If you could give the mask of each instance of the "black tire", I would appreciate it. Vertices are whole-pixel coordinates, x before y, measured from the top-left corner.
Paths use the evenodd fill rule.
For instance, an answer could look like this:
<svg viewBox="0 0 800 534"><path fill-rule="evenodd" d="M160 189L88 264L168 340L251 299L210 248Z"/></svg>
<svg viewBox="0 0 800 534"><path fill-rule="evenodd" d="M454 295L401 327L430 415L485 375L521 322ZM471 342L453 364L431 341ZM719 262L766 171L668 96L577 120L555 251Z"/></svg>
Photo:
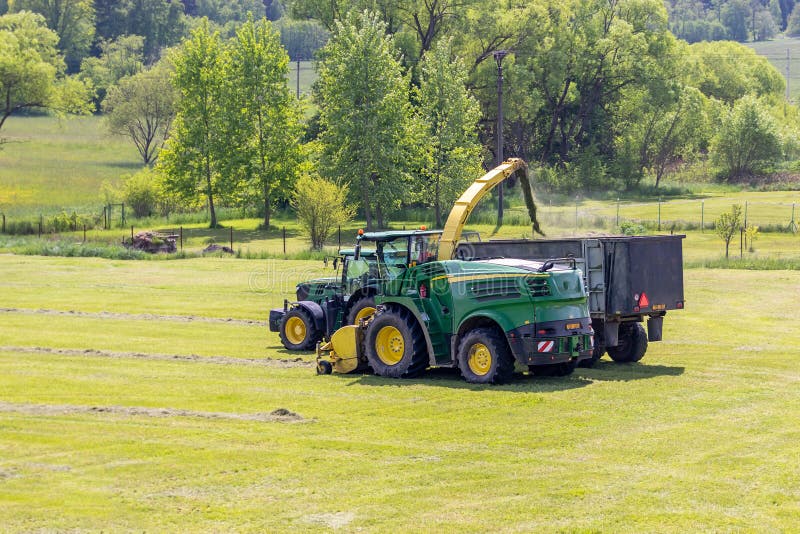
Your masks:
<svg viewBox="0 0 800 534"><path fill-rule="evenodd" d="M321 340L323 332L316 327L313 317L310 312L300 306L296 306L288 311L282 318L280 323L279 334L282 344L286 349L295 351L308 350L313 350L317 342Z"/></svg>
<svg viewBox="0 0 800 534"><path fill-rule="evenodd" d="M503 334L492 328L479 328L467 333L460 341L457 359L462 376L468 383L489 384L502 384L510 381L513 375L514 367L514 358Z"/></svg>
<svg viewBox="0 0 800 534"><path fill-rule="evenodd" d="M529 369L534 376L547 377L562 377L571 375L574 371L576 367L576 363L572 361L553 364L541 365L533 366L529 366Z"/></svg>
<svg viewBox="0 0 800 534"><path fill-rule="evenodd" d="M608 354L615 363L630 363L640 361L646 352L648 344L647 336L644 327L639 323L632 322L620 324L619 331L618 345L614 347L607 347Z"/></svg>
<svg viewBox="0 0 800 534"><path fill-rule="evenodd" d="M415 317L407 309L391 307L376 314L367 329L365 343L366 354L369 364L376 375L393 378L411 378L417 376L428 367L428 355L424 335L420 326Z"/></svg>
<svg viewBox="0 0 800 534"><path fill-rule="evenodd" d="M333 371L332 365L329 361L321 360L317 363L317 375L328 375L332 374L332 369Z"/></svg>
<svg viewBox="0 0 800 534"><path fill-rule="evenodd" d="M587 368L593 367L596 362L600 360L606 351L605 346L598 342L597 338L595 336L595 345L593 349L591 357L587 359L585 359L578 363L578 367Z"/></svg>
<svg viewBox="0 0 800 534"><path fill-rule="evenodd" d="M374 313L375 306L374 296L369 295L362 296L353 304L348 312L346 320L348 325L352 325L357 324L357 320L359 313L366 308L372 308Z"/></svg>

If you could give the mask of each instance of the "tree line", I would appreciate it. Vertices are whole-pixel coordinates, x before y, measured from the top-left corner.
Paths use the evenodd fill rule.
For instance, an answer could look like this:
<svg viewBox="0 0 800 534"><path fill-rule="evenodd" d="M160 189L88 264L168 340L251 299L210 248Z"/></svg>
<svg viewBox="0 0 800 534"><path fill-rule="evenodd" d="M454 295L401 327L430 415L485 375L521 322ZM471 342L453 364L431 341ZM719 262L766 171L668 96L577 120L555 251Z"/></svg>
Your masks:
<svg viewBox="0 0 800 534"><path fill-rule="evenodd" d="M732 41L690 43L675 36L666 5L658 0L536 0L522 4L499 4L485 0L295 0L284 3L208 2L183 3L190 37L159 44L158 61L150 62L146 36L126 34L98 42L98 55L82 58L80 71L70 78L56 32L48 33L40 61L50 65L48 96L33 100L57 107L80 101L79 81L92 92L113 130L131 136L145 163L155 164L165 206L208 206L214 223L217 203L257 208L267 226L276 204L299 206L296 183L301 176L334 184L362 214L370 227L382 227L405 205L431 206L438 225L457 194L494 159L497 118L497 55L504 54L504 157L518 156L536 164L539 185L570 194L587 190L619 191L635 189L650 177L657 188L669 170L708 159L723 180L769 171L797 157L798 109L784 101L785 81L766 59ZM287 89L288 55L283 22L316 29L315 54L319 76L312 99L296 100ZM2 17L1 31L14 33L21 23L46 33L44 16L19 13ZM721 15L734 2L696 2L705 17L715 8ZM128 31L136 16L105 33ZM187 12L210 15L217 17L192 18ZM55 89L69 80L72 90ZM779 4L781 14L794 6ZM95 1L95 14L105 4ZM13 57L11 47L0 53Z"/></svg>

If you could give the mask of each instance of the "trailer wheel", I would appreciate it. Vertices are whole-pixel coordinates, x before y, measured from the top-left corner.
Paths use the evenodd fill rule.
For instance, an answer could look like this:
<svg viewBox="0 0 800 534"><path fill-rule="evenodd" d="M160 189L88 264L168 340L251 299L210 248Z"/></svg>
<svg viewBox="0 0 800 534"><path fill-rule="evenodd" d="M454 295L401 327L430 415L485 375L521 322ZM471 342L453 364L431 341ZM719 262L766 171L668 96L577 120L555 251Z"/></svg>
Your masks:
<svg viewBox="0 0 800 534"><path fill-rule="evenodd" d="M373 315L376 311L374 297L369 295L365 295L358 299L349 310L347 316L347 324L350 325L358 324L359 320Z"/></svg>
<svg viewBox="0 0 800 534"><path fill-rule="evenodd" d="M618 346L612 347L607 347L607 352L614 362L619 363L629 363L636 362L642 359L647 350L648 342L646 333L642 325L638 323L624 323L620 326Z"/></svg>
<svg viewBox="0 0 800 534"><path fill-rule="evenodd" d="M389 308L384 311L377 313L369 325L366 332L366 355L368 361L376 375L393 378L411 378L420 374L428 365L428 357L424 335L418 323L413 315L405 309Z"/></svg>
<svg viewBox="0 0 800 534"><path fill-rule="evenodd" d="M322 338L322 332L316 328L312 315L304 308L298 306L291 309L285 314L280 323L279 334L282 343L286 349L295 351L300 350L311 350L315 347L317 342Z"/></svg>
<svg viewBox="0 0 800 534"><path fill-rule="evenodd" d="M514 360L506 340L497 330L488 328L478 328L466 334L459 343L458 354L458 362L463 378L470 383L489 384L502 384L511 380L514 369Z"/></svg>

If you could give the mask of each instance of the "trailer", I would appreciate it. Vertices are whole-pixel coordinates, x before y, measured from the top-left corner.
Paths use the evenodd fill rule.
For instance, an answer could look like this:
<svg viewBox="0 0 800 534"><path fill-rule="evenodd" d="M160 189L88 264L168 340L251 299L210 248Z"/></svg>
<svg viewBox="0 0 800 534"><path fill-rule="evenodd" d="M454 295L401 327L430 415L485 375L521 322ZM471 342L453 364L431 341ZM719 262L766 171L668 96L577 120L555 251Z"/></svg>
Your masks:
<svg viewBox="0 0 800 534"><path fill-rule="evenodd" d="M475 243L461 243L456 247L455 258L466 260L482 260L496 258L514 258L541 261L575 260L582 273L589 299L588 304L595 336L594 354L584 365L593 365L606 351L616 363L640 361L647 349L648 341L655 342L662 340L663 321L668 311L684 309L682 241L685 235L664 235L660 236L585 237L533 240L525 239L497 240ZM647 319L647 333L641 323Z"/></svg>

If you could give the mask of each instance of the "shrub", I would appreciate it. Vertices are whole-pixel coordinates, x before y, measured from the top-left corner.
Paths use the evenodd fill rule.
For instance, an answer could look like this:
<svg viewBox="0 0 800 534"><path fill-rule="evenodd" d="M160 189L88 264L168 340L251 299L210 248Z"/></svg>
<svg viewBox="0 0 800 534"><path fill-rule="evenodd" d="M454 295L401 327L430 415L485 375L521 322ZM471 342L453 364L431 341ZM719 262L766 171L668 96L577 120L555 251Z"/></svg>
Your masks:
<svg viewBox="0 0 800 534"><path fill-rule="evenodd" d="M151 215L157 209L160 196L160 187L155 172L148 168L146 168L138 172L125 178L122 188L122 196L125 204L131 208L135 216L139 218Z"/></svg>
<svg viewBox="0 0 800 534"><path fill-rule="evenodd" d="M766 109L756 97L746 96L736 102L732 109L722 121L719 131L712 144L712 153L715 164L719 165L724 175L729 179L753 174L781 155L781 142L775 122Z"/></svg>
<svg viewBox="0 0 800 534"><path fill-rule="evenodd" d="M354 208L345 204L349 188L345 185L341 186L319 177L314 177L304 174L296 183L291 202L303 230L310 240L313 250L321 250L326 240L338 226L351 220L354 214Z"/></svg>

